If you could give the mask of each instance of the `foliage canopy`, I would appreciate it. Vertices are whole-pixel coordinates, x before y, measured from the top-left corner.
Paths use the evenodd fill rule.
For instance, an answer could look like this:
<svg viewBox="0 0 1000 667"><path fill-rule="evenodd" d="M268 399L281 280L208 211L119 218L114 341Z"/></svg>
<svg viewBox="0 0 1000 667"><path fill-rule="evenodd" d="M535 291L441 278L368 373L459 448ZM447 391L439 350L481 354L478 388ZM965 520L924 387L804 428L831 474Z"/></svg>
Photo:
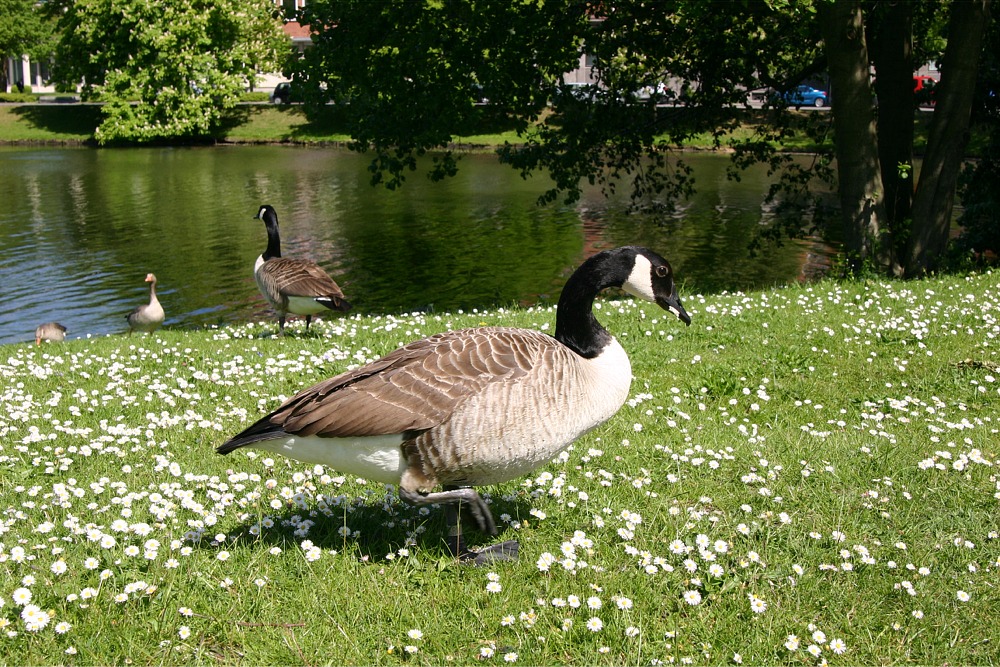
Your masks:
<svg viewBox="0 0 1000 667"><path fill-rule="evenodd" d="M816 176L832 181L832 152L804 171L774 148L800 122L820 141L836 134L844 139L839 147L840 220L856 269L872 261L885 271L915 275L935 266L942 222L948 219L957 168L953 149L931 152L943 168L929 170L944 180L923 188L929 193L911 214L912 182L883 177L912 169L913 71L924 61L939 58L949 30L967 37L951 42L953 52L943 78L941 120L932 131L931 146L955 147L968 120L979 35L988 23L989 0L893 3L853 0L752 0L724 3L690 0L641 3L624 1L390 0L374 4L363 0L316 0L308 4L302 18L314 31L314 47L289 66L314 115L331 102L341 105L358 150L372 152L372 181L396 188L427 150L444 148L474 120L516 128L524 142L502 147L499 157L525 173L544 169L555 181L545 200L578 198L583 180L606 188L629 187L637 204L668 204L694 187L682 159L671 151L696 134L709 134L734 153L734 172L751 161L768 161L774 170L777 202L798 212L770 233L802 233L804 218L821 223L807 184ZM780 93L805 80L822 81L839 72L841 89L833 91L834 114L800 116L779 102ZM430 175L437 179L455 172L456 157L447 152L434 159ZM564 77L585 58L589 85L571 85ZM753 119L753 136L735 139L730 130ZM764 91L763 110L750 112L748 98L753 91ZM888 82L878 90L880 110L868 71ZM911 131L890 137L882 128L902 126ZM886 213L886 189L894 202Z"/></svg>
<svg viewBox="0 0 1000 667"><path fill-rule="evenodd" d="M100 144L121 141L149 142L162 139L205 136L219 124L225 111L232 108L257 72L275 69L288 46L269 0L229 0L182 2L175 0L83 0L52 3L60 31L54 78L68 86L83 81L83 98L104 100L104 120L95 133Z"/></svg>
<svg viewBox="0 0 1000 667"><path fill-rule="evenodd" d="M0 62L6 63L7 58L30 54L36 57L46 57L51 47L51 25L38 9L35 0L0 0ZM0 93L7 90L7 69L5 65L0 71Z"/></svg>

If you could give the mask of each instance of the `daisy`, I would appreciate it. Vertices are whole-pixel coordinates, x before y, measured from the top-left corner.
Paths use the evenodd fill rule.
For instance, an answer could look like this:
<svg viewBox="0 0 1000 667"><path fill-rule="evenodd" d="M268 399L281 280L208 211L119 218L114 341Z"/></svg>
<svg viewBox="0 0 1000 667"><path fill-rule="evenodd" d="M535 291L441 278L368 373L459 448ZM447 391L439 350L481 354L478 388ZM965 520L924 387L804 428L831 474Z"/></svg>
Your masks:
<svg viewBox="0 0 1000 667"><path fill-rule="evenodd" d="M536 565L539 571L546 572L551 568L551 566L557 562L555 557L550 552L543 552L537 561Z"/></svg>
<svg viewBox="0 0 1000 667"><path fill-rule="evenodd" d="M587 629L594 633L601 631L603 627L603 623L601 619L597 617L591 617L586 624Z"/></svg>
<svg viewBox="0 0 1000 667"><path fill-rule="evenodd" d="M407 632L408 637L413 640L419 640L423 638L423 634L421 630L417 629L412 629Z"/></svg>
<svg viewBox="0 0 1000 667"><path fill-rule="evenodd" d="M695 590L689 590L684 592L683 597L684 601L690 605L694 606L698 605L702 601L702 597L699 591Z"/></svg>
<svg viewBox="0 0 1000 667"><path fill-rule="evenodd" d="M846 652L847 648L846 644L841 638L835 638L829 641L829 647L835 654L840 655Z"/></svg>
<svg viewBox="0 0 1000 667"><path fill-rule="evenodd" d="M500 583L496 581L489 581L486 586L486 591L492 593L498 593L503 589Z"/></svg>
<svg viewBox="0 0 1000 667"><path fill-rule="evenodd" d="M22 587L14 591L11 596L13 603L19 606L27 605L32 600L32 594L29 589Z"/></svg>
<svg viewBox="0 0 1000 667"><path fill-rule="evenodd" d="M800 644L799 639L795 634L789 634L784 644L785 648L790 651L796 651L799 647Z"/></svg>
<svg viewBox="0 0 1000 667"><path fill-rule="evenodd" d="M751 610L755 613L759 614L764 612L767 608L767 603L762 599L752 594L749 596L750 600Z"/></svg>
<svg viewBox="0 0 1000 667"><path fill-rule="evenodd" d="M512 663L516 662L518 659L518 654L515 652L509 652L504 655L505 662Z"/></svg>
<svg viewBox="0 0 1000 667"><path fill-rule="evenodd" d="M959 590L956 594L957 599L962 602L966 602L970 600L971 596L970 594L963 590Z"/></svg>
<svg viewBox="0 0 1000 667"><path fill-rule="evenodd" d="M185 640L189 638L191 634L191 631L189 627L185 625L179 627L178 631L178 635L180 639Z"/></svg>
<svg viewBox="0 0 1000 667"><path fill-rule="evenodd" d="M62 621L55 625L54 629L56 633L61 634L68 633L72 626L66 621Z"/></svg>

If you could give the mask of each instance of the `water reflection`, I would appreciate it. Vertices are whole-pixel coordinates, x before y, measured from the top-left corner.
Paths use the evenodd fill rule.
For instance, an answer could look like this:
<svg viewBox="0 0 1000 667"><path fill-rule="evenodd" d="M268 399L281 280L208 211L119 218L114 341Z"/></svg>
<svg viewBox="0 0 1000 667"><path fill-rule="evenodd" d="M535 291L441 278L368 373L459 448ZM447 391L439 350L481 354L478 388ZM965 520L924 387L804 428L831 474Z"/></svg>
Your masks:
<svg viewBox="0 0 1000 667"><path fill-rule="evenodd" d="M636 243L655 247L670 259L689 290L740 289L794 280L801 271L805 245L791 244L751 259L746 246L751 233L768 214L761 204L769 182L763 170L746 175L741 183L726 181L724 156L694 156L699 192L673 220L659 215L628 215L625 201L607 201L590 191L576 207L535 205L547 183L540 177L526 180L488 155L466 155L457 178L436 184L417 174L395 192L370 187L366 158L338 149L270 146L125 149L0 148L0 196L7 204L0 212L0 343L29 340L37 323L56 319L70 328L70 337L126 331L124 315L147 298L146 272L157 273L159 297L167 312L166 327L206 325L272 317L252 280L252 264L265 245L264 226L253 217L261 203L270 203L279 211L284 255L312 258L328 269L360 312L395 312L423 309L447 310L556 299L566 276L585 254L604 247Z"/></svg>

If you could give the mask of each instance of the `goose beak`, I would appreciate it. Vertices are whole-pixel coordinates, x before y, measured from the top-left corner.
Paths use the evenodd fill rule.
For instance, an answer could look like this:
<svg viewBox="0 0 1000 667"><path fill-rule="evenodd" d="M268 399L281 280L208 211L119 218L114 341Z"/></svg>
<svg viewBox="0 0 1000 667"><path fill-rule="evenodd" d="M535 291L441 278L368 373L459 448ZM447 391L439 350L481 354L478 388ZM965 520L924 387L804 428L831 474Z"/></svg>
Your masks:
<svg viewBox="0 0 1000 667"><path fill-rule="evenodd" d="M656 301L659 306L675 315L681 321L690 326L691 322L691 318L684 308L679 298L675 285L669 296L665 297L657 297Z"/></svg>

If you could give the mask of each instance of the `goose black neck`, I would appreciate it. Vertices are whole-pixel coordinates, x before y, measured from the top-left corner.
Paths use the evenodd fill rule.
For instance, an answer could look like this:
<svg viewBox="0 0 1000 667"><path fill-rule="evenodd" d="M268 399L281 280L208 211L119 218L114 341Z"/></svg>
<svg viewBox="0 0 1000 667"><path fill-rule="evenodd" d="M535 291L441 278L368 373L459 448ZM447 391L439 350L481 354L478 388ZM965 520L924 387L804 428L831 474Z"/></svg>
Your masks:
<svg viewBox="0 0 1000 667"><path fill-rule="evenodd" d="M615 251L606 251L590 257L569 278L560 297L557 310L555 338L581 356L589 359L598 356L612 340L612 336L600 323L593 314L593 303L598 293L608 287L622 285L628 275Z"/></svg>
<svg viewBox="0 0 1000 667"><path fill-rule="evenodd" d="M267 232L268 240L267 246L263 255L264 261L274 258L281 258L280 241L280 236L276 216L272 213L265 213L263 218Z"/></svg>

